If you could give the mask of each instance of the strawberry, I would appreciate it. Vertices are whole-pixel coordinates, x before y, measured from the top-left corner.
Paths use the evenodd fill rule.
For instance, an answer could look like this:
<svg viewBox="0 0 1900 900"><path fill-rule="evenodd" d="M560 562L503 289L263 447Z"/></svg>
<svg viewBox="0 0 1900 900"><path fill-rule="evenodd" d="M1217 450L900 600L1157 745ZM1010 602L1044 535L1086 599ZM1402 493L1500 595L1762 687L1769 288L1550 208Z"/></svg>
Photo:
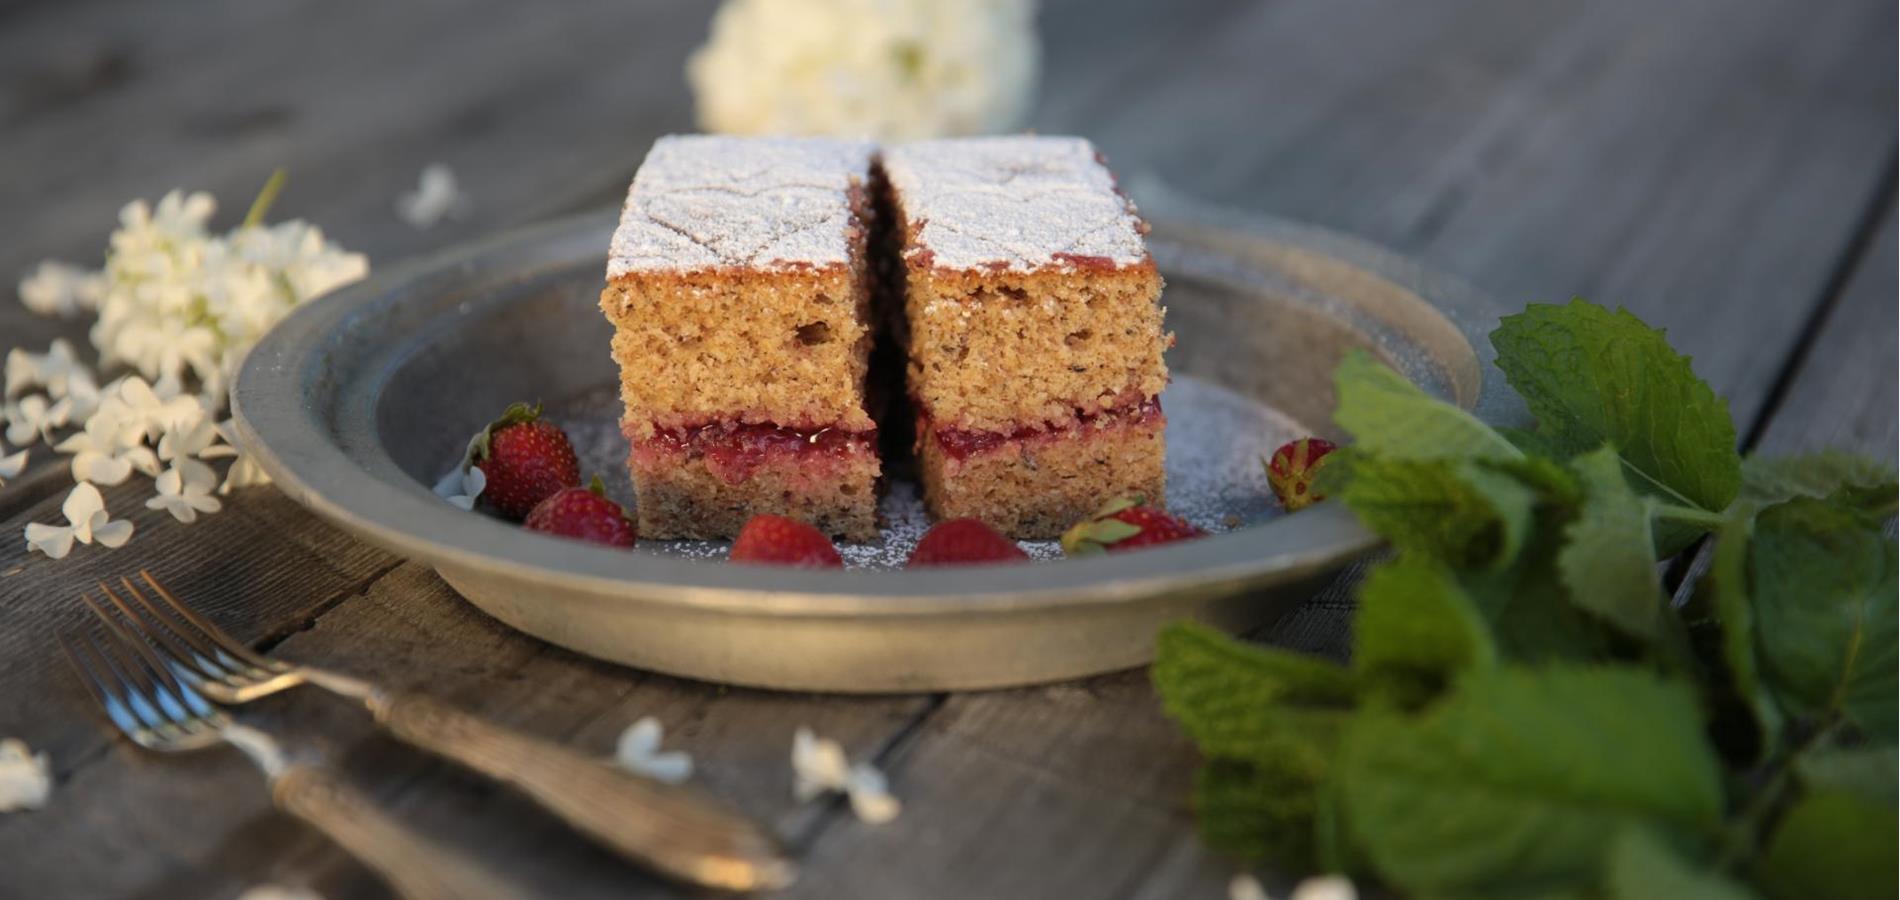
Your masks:
<svg viewBox="0 0 1900 900"><path fill-rule="evenodd" d="M961 518L942 522L930 528L915 547L906 564L907 568L965 564L1007 562L1028 559L1027 554L1015 543L977 519Z"/></svg>
<svg viewBox="0 0 1900 900"><path fill-rule="evenodd" d="M1068 556L1088 556L1162 544L1204 536L1204 532L1195 526L1156 507L1143 505L1143 497L1113 499L1090 518L1074 525L1062 536L1061 543Z"/></svg>
<svg viewBox="0 0 1900 900"><path fill-rule="evenodd" d="M1303 438L1281 445L1264 464L1270 486L1288 512L1297 511L1326 498L1314 488L1327 457L1337 448L1332 442L1317 438Z"/></svg>
<svg viewBox="0 0 1900 900"><path fill-rule="evenodd" d="M537 504L527 516L524 526L527 530L618 547L633 547L638 536L635 524L619 504L606 497L601 480L597 475L588 488L573 487L561 489Z"/></svg>
<svg viewBox="0 0 1900 900"><path fill-rule="evenodd" d="M729 561L774 564L808 568L842 568L843 561L835 547L825 534L809 524L780 515L760 514L750 518L742 528L729 553Z"/></svg>
<svg viewBox="0 0 1900 900"><path fill-rule="evenodd" d="M482 470L486 481L482 496L501 516L515 520L523 519L539 503L560 490L581 486L579 464L567 435L557 426L540 418L541 407L515 403L471 440L467 457L470 464Z"/></svg>

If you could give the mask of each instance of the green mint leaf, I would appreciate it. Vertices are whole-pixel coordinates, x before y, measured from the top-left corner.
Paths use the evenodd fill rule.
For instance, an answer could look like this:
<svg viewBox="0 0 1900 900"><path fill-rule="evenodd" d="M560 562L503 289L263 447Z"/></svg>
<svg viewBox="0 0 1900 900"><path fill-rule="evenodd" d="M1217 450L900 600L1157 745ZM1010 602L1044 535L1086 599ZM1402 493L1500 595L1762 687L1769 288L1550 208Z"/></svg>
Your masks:
<svg viewBox="0 0 1900 900"><path fill-rule="evenodd" d="M1612 838L1627 826L1653 826L1682 841L1710 838L1720 826L1723 803L1719 763L1704 738L1701 717L1691 690L1632 669L1554 666L1535 670L1500 669L1468 673L1445 699L1423 715L1411 717L1367 711L1357 717L1342 749L1340 765L1347 826L1375 869L1401 890L1432 896L1494 894L1596 880Z"/></svg>
<svg viewBox="0 0 1900 900"><path fill-rule="evenodd" d="M1625 311L1612 312L1579 299L1565 305L1531 305L1523 313L1505 317L1490 337L1498 353L1497 364L1538 420L1538 437L1565 456L1589 452L1608 444L1616 446L1640 491L1680 504L1713 512L1725 509L1736 496L1741 478L1735 431L1727 406L1693 373L1689 359L1670 349L1663 334Z"/></svg>
<svg viewBox="0 0 1900 900"><path fill-rule="evenodd" d="M1803 784L1813 789L1825 788L1845 791L1889 808L1900 802L1900 756L1893 745L1813 750L1803 754L1795 760L1795 769Z"/></svg>
<svg viewBox="0 0 1900 900"><path fill-rule="evenodd" d="M1558 661L1585 662L1608 658L1615 643L1609 626L1571 602L1556 565L1560 528L1545 514L1533 531L1532 539L1513 566L1495 572L1463 572L1463 586L1492 625L1501 658L1518 662L1535 663Z"/></svg>
<svg viewBox="0 0 1900 900"><path fill-rule="evenodd" d="M1719 629L1719 652L1727 689L1733 693L1734 700L1747 709L1754 731L1752 747L1740 753L1752 758L1773 744L1783 724L1783 715L1761 683L1755 644L1755 623L1748 590L1748 553L1755 512L1753 504L1745 501L1737 504L1718 533L1708 581L1713 598L1715 627Z"/></svg>
<svg viewBox="0 0 1900 900"><path fill-rule="evenodd" d="M1414 553L1375 567L1357 593L1358 608L1353 621L1354 639L1352 662L1364 689L1375 697L1402 708L1416 708L1435 698L1461 672L1493 665L1497 659L1488 624L1448 570L1430 559Z"/></svg>
<svg viewBox="0 0 1900 900"><path fill-rule="evenodd" d="M1558 570L1573 601L1631 636L1651 642L1659 637L1665 604L1655 560L1649 501L1635 493L1625 480L1620 459L1613 448L1606 447L1575 458L1571 466L1584 487L1584 501L1576 516L1564 530L1565 544L1558 557Z"/></svg>
<svg viewBox="0 0 1900 900"><path fill-rule="evenodd" d="M1808 792L1784 814L1752 872L1755 885L1772 900L1807 900L1824 897L1834 900L1891 900L1900 890L1896 877L1895 847L1900 838L1894 806L1873 803L1841 791L1823 789Z"/></svg>
<svg viewBox="0 0 1900 900"><path fill-rule="evenodd" d="M1359 517L1362 523L1401 550L1422 553L1460 567L1492 567L1509 563L1517 554L1530 527L1537 495L1513 478L1469 462L1449 460L1415 460L1369 455L1354 447L1344 459L1345 482L1335 495Z"/></svg>
<svg viewBox="0 0 1900 900"><path fill-rule="evenodd" d="M1610 900L1749 900L1755 895L1744 886L1683 858L1671 844L1643 828L1628 828L1618 835L1609 852L1605 875L1604 894Z"/></svg>
<svg viewBox="0 0 1900 900"><path fill-rule="evenodd" d="M1896 504L1896 472L1887 462L1860 455L1834 451L1823 451L1817 453L1770 458L1751 456L1742 462L1743 497L1765 507L1798 497L1826 499L1840 493L1838 500L1876 518L1894 515Z"/></svg>
<svg viewBox="0 0 1900 900"><path fill-rule="evenodd" d="M1393 459L1423 460L1479 458L1512 459L1522 455L1508 440L1468 412L1432 397L1361 349L1349 352L1335 371L1337 402L1334 418L1337 425L1352 436L1360 449Z"/></svg>
<svg viewBox="0 0 1900 900"><path fill-rule="evenodd" d="M1160 634L1152 677L1167 713L1179 722L1206 756L1266 761L1318 775L1323 772L1353 709L1356 688L1351 673L1341 666L1313 657L1244 643L1204 625L1184 622L1169 626Z"/></svg>
<svg viewBox="0 0 1900 900"><path fill-rule="evenodd" d="M1287 869L1304 870L1316 867L1315 826L1318 792L1310 773L1277 765L1274 760L1242 761L1215 758L1198 772L1192 801L1202 837L1212 849L1253 862L1268 862Z"/></svg>
<svg viewBox="0 0 1900 900"><path fill-rule="evenodd" d="M1749 581L1756 645L1764 679L1786 709L1826 717L1838 711L1874 739L1893 742L1900 691L1895 679L1900 653L1896 646L1896 556L1894 544L1857 512L1822 501L1798 498L1764 511L1757 519L1749 556Z"/></svg>

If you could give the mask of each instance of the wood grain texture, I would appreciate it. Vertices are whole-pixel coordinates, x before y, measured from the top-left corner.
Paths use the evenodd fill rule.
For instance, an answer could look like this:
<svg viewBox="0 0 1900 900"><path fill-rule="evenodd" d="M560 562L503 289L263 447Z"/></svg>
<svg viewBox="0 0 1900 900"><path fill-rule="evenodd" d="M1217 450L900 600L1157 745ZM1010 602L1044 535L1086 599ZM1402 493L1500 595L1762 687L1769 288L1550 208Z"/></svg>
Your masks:
<svg viewBox="0 0 1900 900"><path fill-rule="evenodd" d="M1865 211L1891 188L1895 7L1880 0L1817 4L1788 0L1441 0L1195 0L1170 4L1049 0L1042 18L1048 69L1034 127L1095 137L1127 182L1330 225L1415 253L1516 303L1582 295L1624 305L1669 330L1767 449L1894 445L1894 236L1892 207L1871 239ZM234 753L161 760L111 741L44 641L73 617L70 595L89 580L147 564L231 631L280 653L422 691L567 745L605 755L622 727L649 713L696 759L703 784L779 830L808 860L796 897L1220 897L1232 868L1196 842L1184 798L1195 754L1159 714L1142 672L1060 686L947 697L836 698L727 689L609 667L515 633L464 605L429 571L356 544L265 489L189 529L142 510L144 486L107 492L115 514L138 514L139 538L117 554L87 548L61 565L25 554L16 537L25 522L56 519L65 461L39 452L36 475L0 491L0 731L51 751L60 780L49 809L0 818L0 897L228 897L263 879L314 884L331 898L387 896L361 865L270 807L261 779ZM293 176L276 214L309 218L378 267L509 226L615 202L650 140L692 125L680 64L705 31L706 5L596 0L520 10L497 0L408 3L80 0L0 8L0 288L43 257L95 262L122 202L178 186L215 191L229 224L275 166ZM402 818L505 864L525 892L566 898L679 895L583 841L521 799L378 736L361 710L315 692L296 692L247 707L242 718L282 734L301 756L329 759ZM794 804L787 765L792 729L803 723L888 767L906 813L886 827L862 826L835 804ZM473 200L469 218L420 233L397 221L393 201L430 161L450 163ZM1349 591L1343 582L1263 637L1340 658ZM0 301L0 349L84 333Z"/></svg>
<svg viewBox="0 0 1900 900"><path fill-rule="evenodd" d="M1896 358L1900 358L1900 276L1895 275L1900 263L1894 201L1889 195L1861 254L1851 262L1838 297L1822 312L1810 342L1790 373L1783 393L1753 450L1770 455L1794 454L1832 448L1859 452L1893 461L1896 457Z"/></svg>

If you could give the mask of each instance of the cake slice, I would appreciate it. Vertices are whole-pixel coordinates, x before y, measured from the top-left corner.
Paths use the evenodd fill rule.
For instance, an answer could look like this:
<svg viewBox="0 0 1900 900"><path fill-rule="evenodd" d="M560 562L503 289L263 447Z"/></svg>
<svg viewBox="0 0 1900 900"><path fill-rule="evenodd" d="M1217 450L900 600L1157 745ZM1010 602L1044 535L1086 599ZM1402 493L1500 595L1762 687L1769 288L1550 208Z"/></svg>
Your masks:
<svg viewBox="0 0 1900 900"><path fill-rule="evenodd" d="M974 517L1018 539L1052 538L1117 495L1140 495L1157 504L1164 496L1164 418L1157 398L1169 379L1163 356L1173 339L1163 328L1162 281L1143 241L1145 227L1090 143L1078 138L1021 136L916 142L885 149L883 158L902 247L908 390L915 405L917 452L927 507L939 519Z"/></svg>
<svg viewBox="0 0 1900 900"><path fill-rule="evenodd" d="M871 235L873 145L837 140L675 136L659 139L636 174L612 243L601 307L616 329L611 351L619 366L640 535L655 538L728 538L754 513L786 514L853 541L876 538L877 427L866 408L867 358L873 342Z"/></svg>

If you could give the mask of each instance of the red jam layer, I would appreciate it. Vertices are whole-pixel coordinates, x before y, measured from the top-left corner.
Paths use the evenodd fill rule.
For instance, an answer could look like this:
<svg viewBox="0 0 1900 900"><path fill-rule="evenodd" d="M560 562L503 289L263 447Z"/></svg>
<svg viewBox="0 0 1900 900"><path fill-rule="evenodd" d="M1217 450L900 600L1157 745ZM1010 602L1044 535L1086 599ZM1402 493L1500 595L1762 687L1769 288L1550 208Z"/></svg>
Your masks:
<svg viewBox="0 0 1900 900"><path fill-rule="evenodd" d="M681 429L661 429L650 439L633 443L634 460L647 465L684 458L703 459L709 469L729 484L743 483L758 467L769 462L795 461L800 466L842 461L871 454L876 441L876 431L849 431L838 429L801 430L773 425L718 422Z"/></svg>
<svg viewBox="0 0 1900 900"><path fill-rule="evenodd" d="M1149 398L1135 404L1094 414L1080 415L1074 425L1053 429L1043 426L1025 427L1006 432L998 431L979 431L948 428L934 430L934 435L945 456L956 461L1008 445L1034 440L1063 438L1120 427L1152 425L1161 421L1162 413L1158 398Z"/></svg>

